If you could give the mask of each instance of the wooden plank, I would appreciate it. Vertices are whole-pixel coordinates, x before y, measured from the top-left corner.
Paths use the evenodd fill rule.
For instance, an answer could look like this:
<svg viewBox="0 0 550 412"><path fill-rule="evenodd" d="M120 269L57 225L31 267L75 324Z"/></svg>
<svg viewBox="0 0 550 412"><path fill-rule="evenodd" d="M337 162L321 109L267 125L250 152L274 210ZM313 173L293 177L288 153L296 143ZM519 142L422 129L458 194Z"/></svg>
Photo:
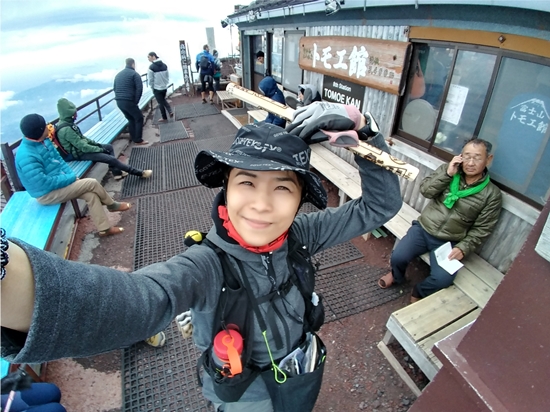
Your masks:
<svg viewBox="0 0 550 412"><path fill-rule="evenodd" d="M454 284L473 300L482 308L486 305L488 301L494 292L494 290L481 279L480 274L471 272L467 267L463 267L455 274Z"/></svg>
<svg viewBox="0 0 550 412"><path fill-rule="evenodd" d="M427 354L432 362L440 368L442 366L439 360L435 356L432 351L433 347L435 343L443 339L465 326L474 321L478 317L482 310L478 308L479 309L474 310L445 328L433 334L420 342L419 343L420 348Z"/></svg>
<svg viewBox="0 0 550 412"><path fill-rule="evenodd" d="M350 197L355 199L361 195L361 186L344 174L336 167L331 164L326 162L320 157L316 153L312 152L311 155L310 164L321 173L336 186Z"/></svg>
<svg viewBox="0 0 550 412"><path fill-rule="evenodd" d="M495 290L502 280L504 275L486 261L477 255L472 253L467 258L463 259L462 263L472 272L476 274L481 279L490 287Z"/></svg>
<svg viewBox="0 0 550 412"><path fill-rule="evenodd" d="M360 174L357 168L352 165L328 149L319 144L310 145L311 150L324 160L325 162L329 163L334 166L338 169L349 178L351 179L359 185L361 185L361 181Z"/></svg>
<svg viewBox="0 0 550 412"><path fill-rule="evenodd" d="M398 239L402 239L410 228L410 223L405 220L402 215L398 214L383 225Z"/></svg>
<svg viewBox="0 0 550 412"><path fill-rule="evenodd" d="M410 377L393 354L387 347L385 343L382 341L377 344L379 349L386 358L390 364L401 378L411 390L417 397L421 395L421 391L418 387Z"/></svg>
<svg viewBox="0 0 550 412"><path fill-rule="evenodd" d="M415 341L418 341L445 327L470 312L477 308L477 304L461 290L452 284L450 287L439 291L413 304L392 313L391 318L395 319L397 325L406 330Z"/></svg>
<svg viewBox="0 0 550 412"><path fill-rule="evenodd" d="M249 123L252 123L251 118L255 121L260 122L265 120L268 114L268 112L264 110L260 109L256 110L249 110L248 113L248 117Z"/></svg>
<svg viewBox="0 0 550 412"><path fill-rule="evenodd" d="M45 206L40 204L25 191L14 192L1 214L2 226L6 231L8 237L14 237L22 240L40 249L45 249L56 221L58 215L61 209L61 204Z"/></svg>
<svg viewBox="0 0 550 412"><path fill-rule="evenodd" d="M398 324L396 322L395 318L390 317L386 325L389 331L418 366L429 379L433 379L438 370L435 364L431 361L427 355L419 345L415 339L411 337L409 333Z"/></svg>

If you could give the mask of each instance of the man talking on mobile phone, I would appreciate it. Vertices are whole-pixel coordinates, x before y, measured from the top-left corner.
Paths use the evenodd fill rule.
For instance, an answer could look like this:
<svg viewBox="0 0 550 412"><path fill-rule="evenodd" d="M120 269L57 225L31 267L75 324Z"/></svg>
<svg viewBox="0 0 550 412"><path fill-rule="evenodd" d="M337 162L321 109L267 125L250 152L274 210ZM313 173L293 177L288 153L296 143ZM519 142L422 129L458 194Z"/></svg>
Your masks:
<svg viewBox="0 0 550 412"><path fill-rule="evenodd" d="M430 275L412 289L411 304L454 283L454 276L441 267L437 262L433 250L450 241L452 249L447 259L461 260L467 255L474 252L491 233L497 223L502 205L501 192L490 180L487 168L493 159L491 143L474 137L465 144L460 155L455 156L448 164L443 164L422 181L420 188L422 195L431 200L403 238L393 250L390 262L392 270L379 279L378 284L381 288L387 288L394 284L401 284L405 279L406 268L412 260L426 252L430 252Z"/></svg>

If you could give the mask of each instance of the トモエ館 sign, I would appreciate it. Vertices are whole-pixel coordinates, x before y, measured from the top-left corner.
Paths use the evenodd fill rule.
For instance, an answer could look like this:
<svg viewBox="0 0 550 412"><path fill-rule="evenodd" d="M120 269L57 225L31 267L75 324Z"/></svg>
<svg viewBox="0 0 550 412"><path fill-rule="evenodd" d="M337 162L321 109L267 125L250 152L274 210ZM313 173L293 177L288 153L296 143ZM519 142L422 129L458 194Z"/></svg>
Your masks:
<svg viewBox="0 0 550 412"><path fill-rule="evenodd" d="M402 95L404 88L403 72L409 62L411 47L410 43L406 42L342 36L316 36L314 37L301 37L300 45L299 65L301 69L317 72L351 82L385 91L393 94Z"/></svg>

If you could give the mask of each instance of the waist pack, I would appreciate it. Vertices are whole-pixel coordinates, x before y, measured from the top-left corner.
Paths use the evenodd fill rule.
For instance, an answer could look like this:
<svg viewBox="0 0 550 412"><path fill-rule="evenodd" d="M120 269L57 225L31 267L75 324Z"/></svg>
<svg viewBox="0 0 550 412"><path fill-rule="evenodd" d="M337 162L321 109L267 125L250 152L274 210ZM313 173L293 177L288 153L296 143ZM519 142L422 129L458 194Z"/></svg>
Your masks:
<svg viewBox="0 0 550 412"><path fill-rule="evenodd" d="M259 308L260 302L273 302L277 299L283 299L293 287L297 288L304 299L305 311L303 322L304 336L310 336L324 324L324 310L322 297L314 294L315 278L315 271L309 252L290 234L288 241L288 265L290 276L288 281L279 286L278 290L259 298L255 297L247 277L240 261L231 262L227 254L205 238L202 243L212 248L217 254L222 265L224 278L213 325L212 340L222 330L228 331L228 325L236 325L245 342L241 356L242 372L233 376L230 370L219 367L213 359L212 343L202 354L197 364L197 376L201 387L200 372L202 366L212 379L214 392L224 402L237 402L255 379L261 374L267 386L274 405L279 401L279 396L286 396L281 392L288 390L293 386L303 386L303 381L310 380L318 383L311 384L310 390L302 392L309 402L315 403L320 387L324 365L324 355L313 372L290 377L278 367L279 360L272 359L272 363L263 369L251 361L252 345L246 343L254 340L254 314L264 336L269 326L277 349L281 348L283 344L282 338L275 321L276 316L283 317L273 305L268 309L265 319ZM234 265L237 265L242 276L238 273ZM274 410L289 411L283 408ZM268 345L267 350L272 353Z"/></svg>

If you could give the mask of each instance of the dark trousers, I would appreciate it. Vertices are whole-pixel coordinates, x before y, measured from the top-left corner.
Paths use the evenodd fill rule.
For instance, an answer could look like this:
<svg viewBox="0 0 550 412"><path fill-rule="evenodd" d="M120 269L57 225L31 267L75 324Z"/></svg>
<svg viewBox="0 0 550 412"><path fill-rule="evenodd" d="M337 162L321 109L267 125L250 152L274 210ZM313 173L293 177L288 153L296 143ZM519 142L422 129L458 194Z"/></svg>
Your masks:
<svg viewBox="0 0 550 412"><path fill-rule="evenodd" d="M168 111L168 114L172 115L172 110L166 99L167 90L159 90L153 89L153 93L156 100L157 100L160 111L163 119L167 121L167 115L166 111Z"/></svg>
<svg viewBox="0 0 550 412"><path fill-rule="evenodd" d="M141 111L138 106L134 102L127 100L116 100L117 105L128 121L128 127L131 138L134 143L139 143L143 141L142 137L143 127L143 115Z"/></svg>
<svg viewBox="0 0 550 412"><path fill-rule="evenodd" d="M220 77L213 77L214 81L214 91L216 92L220 90Z"/></svg>
<svg viewBox="0 0 550 412"><path fill-rule="evenodd" d="M202 87L201 91L203 92L210 91L214 92L213 83L213 76L209 74L207 74L201 73L200 75L201 87ZM208 82L208 88L206 85Z"/></svg>
<svg viewBox="0 0 550 412"><path fill-rule="evenodd" d="M89 160L95 162L105 163L109 165L109 169L114 176L121 175L123 170L124 171L130 174L140 176L142 175L143 171L134 168L120 161L115 157L114 152L112 145L108 144L102 144L103 149L108 151L110 153L86 153L81 156L78 160Z"/></svg>
<svg viewBox="0 0 550 412"><path fill-rule="evenodd" d="M17 391L13 402L10 409L11 412L31 411L34 412L65 412L66 410L60 403L61 393L58 387L51 383L32 383L31 388L21 391ZM9 395L1 395L1 401L2 411L5 408Z"/></svg>
<svg viewBox="0 0 550 412"><path fill-rule="evenodd" d="M405 279L405 272L410 261L426 252L430 252L430 275L423 281L415 286L420 297L425 297L453 284L454 276L449 273L438 265L437 260L433 251L443 244L447 242L439 239L427 233L417 221L413 221L411 227L407 233L396 246L391 255L391 268L395 283L402 283ZM457 242L450 242L454 246Z"/></svg>

